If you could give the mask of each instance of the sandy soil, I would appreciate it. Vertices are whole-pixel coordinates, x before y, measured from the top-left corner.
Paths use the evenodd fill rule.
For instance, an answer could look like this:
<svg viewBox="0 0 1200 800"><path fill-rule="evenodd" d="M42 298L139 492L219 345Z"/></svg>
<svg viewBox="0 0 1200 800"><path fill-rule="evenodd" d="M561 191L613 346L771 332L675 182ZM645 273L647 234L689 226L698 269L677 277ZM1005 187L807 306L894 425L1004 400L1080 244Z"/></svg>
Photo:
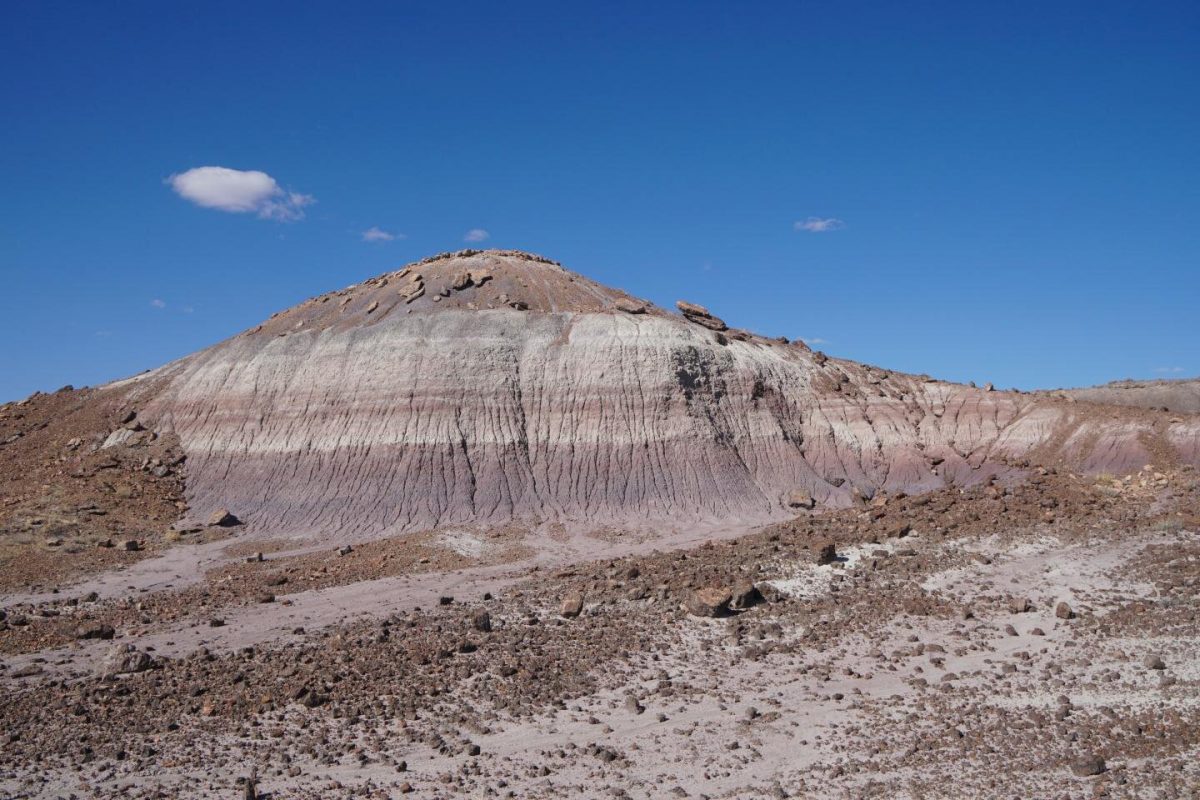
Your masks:
<svg viewBox="0 0 1200 800"><path fill-rule="evenodd" d="M91 579L3 596L0 721L8 740L0 751L0 795L16 797L242 797L250 777L258 797L809 797L1193 797L1200 789L1200 489L1193 469L1096 479L1045 470L1024 483L890 497L753 531L706 529L659 540L597 532L448 530L355 546L343 554L293 541L265 545L263 558L237 538L174 549ZM730 587L746 607L696 617L697 590ZM560 605L577 592L583 599L580 616L562 616ZM74 638L110 625L113 639ZM821 558L830 542L838 557Z"/></svg>

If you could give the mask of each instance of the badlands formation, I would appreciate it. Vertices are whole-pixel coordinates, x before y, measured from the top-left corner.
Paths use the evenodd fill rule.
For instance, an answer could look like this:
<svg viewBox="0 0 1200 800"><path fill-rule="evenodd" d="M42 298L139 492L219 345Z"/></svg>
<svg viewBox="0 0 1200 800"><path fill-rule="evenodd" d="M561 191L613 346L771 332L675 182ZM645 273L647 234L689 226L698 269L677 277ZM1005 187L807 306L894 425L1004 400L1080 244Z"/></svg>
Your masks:
<svg viewBox="0 0 1200 800"><path fill-rule="evenodd" d="M540 524L641 526L761 523L785 517L805 492L821 507L843 508L879 492L921 492L949 485L969 486L1033 463L1067 464L1090 473L1138 470L1160 452L1183 463L1200 463L1200 428L1195 419L1096 413L1059 401L945 383L828 358L804 345L733 330L698 306L684 303L682 317L588 280L542 258L510 251L440 257L316 298L273 317L257 328L119 387L148 428L177 438L187 459L189 520L199 522L221 506L236 510L252 533L287 533L355 540L449 525Z"/></svg>
<svg viewBox="0 0 1200 800"><path fill-rule="evenodd" d="M1200 791L1200 418L1179 386L1028 393L954 384L832 358L798 343L731 328L710 310L682 300L676 313L586 279L545 258L507 250L442 254L294 307L231 339L148 373L101 387L42 394L0 408L0 797L1195 797Z"/></svg>

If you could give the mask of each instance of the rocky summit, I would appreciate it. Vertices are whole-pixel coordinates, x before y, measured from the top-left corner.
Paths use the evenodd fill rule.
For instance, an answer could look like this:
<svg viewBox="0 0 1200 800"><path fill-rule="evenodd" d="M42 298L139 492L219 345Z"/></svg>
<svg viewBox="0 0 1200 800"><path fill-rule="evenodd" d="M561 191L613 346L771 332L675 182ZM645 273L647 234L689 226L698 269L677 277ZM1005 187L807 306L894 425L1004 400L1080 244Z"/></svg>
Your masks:
<svg viewBox="0 0 1200 800"><path fill-rule="evenodd" d="M513 250L447 252L297 305L228 340L144 374L96 388L64 388L0 407L0 797L28 798L678 797L682 798L1195 797L1200 789L1200 477L1200 422L1184 383L1029 393L947 382L856 363L737 327L684 292L672 310L582 277L549 259Z"/></svg>

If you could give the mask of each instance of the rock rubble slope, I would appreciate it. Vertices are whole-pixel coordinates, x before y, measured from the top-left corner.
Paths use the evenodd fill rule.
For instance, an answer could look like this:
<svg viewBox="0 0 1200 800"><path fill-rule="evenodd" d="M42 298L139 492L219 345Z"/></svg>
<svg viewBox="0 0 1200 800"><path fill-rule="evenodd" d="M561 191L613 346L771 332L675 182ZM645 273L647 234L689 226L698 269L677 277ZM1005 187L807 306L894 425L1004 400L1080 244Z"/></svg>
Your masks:
<svg viewBox="0 0 1200 800"><path fill-rule="evenodd" d="M1200 418L1143 410L1087 406L1052 397L978 389L832 359L801 344L728 328L703 308L683 302L683 317L570 272L549 259L513 251L465 251L431 258L296 306L227 341L119 386L149 427L176 440L186 455L189 519L197 522L226 507L246 523L246 534L310 535L357 540L455 524L560 523L592 527L756 523L792 515L787 498L806 492L821 507L847 507L882 492L917 492L1008 476L1032 464L1063 464L1089 472L1127 472L1151 463L1200 463Z"/></svg>

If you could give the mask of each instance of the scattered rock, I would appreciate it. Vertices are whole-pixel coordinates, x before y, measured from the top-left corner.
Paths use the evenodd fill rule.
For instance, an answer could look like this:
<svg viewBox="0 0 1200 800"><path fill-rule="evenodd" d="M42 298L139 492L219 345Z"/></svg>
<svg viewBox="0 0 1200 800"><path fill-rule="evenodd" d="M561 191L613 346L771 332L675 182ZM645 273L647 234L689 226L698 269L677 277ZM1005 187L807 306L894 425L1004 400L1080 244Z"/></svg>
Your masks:
<svg viewBox="0 0 1200 800"><path fill-rule="evenodd" d="M400 296L406 304L409 304L425 294L425 287L420 275L414 277L413 282L407 287L400 291Z"/></svg>
<svg viewBox="0 0 1200 800"><path fill-rule="evenodd" d="M831 541L827 541L817 546L815 553L815 563L818 565L825 565L833 563L839 558L836 549L836 545Z"/></svg>
<svg viewBox="0 0 1200 800"><path fill-rule="evenodd" d="M1150 670L1164 670L1166 667L1165 663L1161 657L1155 654L1147 654L1143 660L1143 665Z"/></svg>
<svg viewBox="0 0 1200 800"><path fill-rule="evenodd" d="M717 617L727 612L733 595L729 589L722 587L707 587L689 592L684 602L684 607L691 615L706 617Z"/></svg>
<svg viewBox="0 0 1200 800"><path fill-rule="evenodd" d="M749 608L763 601L763 596L755 585L749 582L737 583L733 588L731 593L732 597L730 607L734 609L741 610Z"/></svg>
<svg viewBox="0 0 1200 800"><path fill-rule="evenodd" d="M618 753L610 748L606 747L597 747L591 752L595 757L605 763L610 763L616 760L620 757Z"/></svg>
<svg viewBox="0 0 1200 800"><path fill-rule="evenodd" d="M301 703L308 708L316 708L325 704L328 700L327 696L318 692L306 691L301 699Z"/></svg>
<svg viewBox="0 0 1200 800"><path fill-rule="evenodd" d="M148 654L137 649L131 644L114 645L109 651L99 667L102 675L113 675L137 673L142 672L150 668L154 662Z"/></svg>
<svg viewBox="0 0 1200 800"><path fill-rule="evenodd" d="M1071 620L1075 615L1070 605L1065 602L1059 602L1056 607L1055 612L1056 618Z"/></svg>
<svg viewBox="0 0 1200 800"><path fill-rule="evenodd" d="M559 612L560 616L568 619L577 617L581 614L584 604L584 598L581 592L570 592L562 601Z"/></svg>
<svg viewBox="0 0 1200 800"><path fill-rule="evenodd" d="M99 623L94 623L81 626L76 630L76 639L92 639L111 640L115 635L115 629L110 625Z"/></svg>
<svg viewBox="0 0 1200 800"><path fill-rule="evenodd" d="M800 509L813 509L817 503L810 493L802 489L795 489L788 493L785 500L786 504L789 508Z"/></svg>
<svg viewBox="0 0 1200 800"><path fill-rule="evenodd" d="M1010 602L1010 612L1016 614L1025 613L1033 610L1034 607L1031 601L1027 598L1021 597L1023 598L1013 598Z"/></svg>
<svg viewBox="0 0 1200 800"><path fill-rule="evenodd" d="M1070 765L1071 772L1077 777L1088 777L1098 775L1104 773L1107 769L1105 761L1101 756L1092 754L1078 758L1072 761Z"/></svg>
<svg viewBox="0 0 1200 800"><path fill-rule="evenodd" d="M218 508L211 513L207 521L207 525L211 527L231 527L240 524L240 520L226 508Z"/></svg>

